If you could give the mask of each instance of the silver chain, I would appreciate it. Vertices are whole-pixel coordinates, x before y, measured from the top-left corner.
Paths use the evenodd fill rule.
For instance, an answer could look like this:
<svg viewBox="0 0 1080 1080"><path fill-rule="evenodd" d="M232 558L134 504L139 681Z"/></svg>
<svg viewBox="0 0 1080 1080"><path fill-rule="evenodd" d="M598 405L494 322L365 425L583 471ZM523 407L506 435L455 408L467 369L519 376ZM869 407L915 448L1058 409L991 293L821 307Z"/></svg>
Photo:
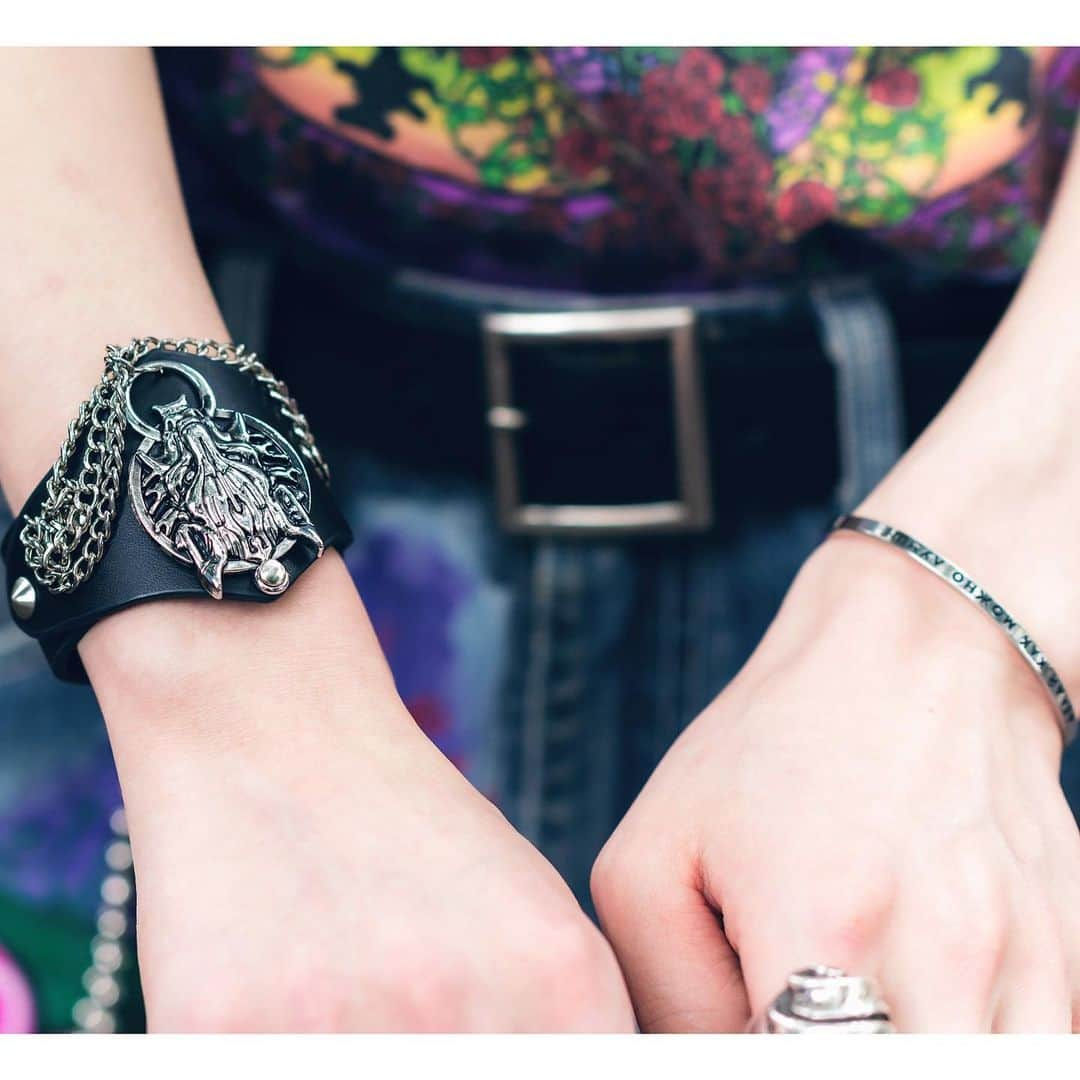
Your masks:
<svg viewBox="0 0 1080 1080"><path fill-rule="evenodd" d="M104 554L117 516L122 480L123 454L127 426L126 399L138 362L150 352L161 349L205 357L219 361L255 378L287 422L299 452L328 483L330 470L317 447L309 425L286 386L245 346L202 339L161 339L150 337L133 339L126 347L107 345L103 377L72 421L46 484L46 496L38 514L27 518L20 533L27 565L39 583L55 594L70 593L89 578ZM85 443L76 475L71 468L80 439Z"/></svg>

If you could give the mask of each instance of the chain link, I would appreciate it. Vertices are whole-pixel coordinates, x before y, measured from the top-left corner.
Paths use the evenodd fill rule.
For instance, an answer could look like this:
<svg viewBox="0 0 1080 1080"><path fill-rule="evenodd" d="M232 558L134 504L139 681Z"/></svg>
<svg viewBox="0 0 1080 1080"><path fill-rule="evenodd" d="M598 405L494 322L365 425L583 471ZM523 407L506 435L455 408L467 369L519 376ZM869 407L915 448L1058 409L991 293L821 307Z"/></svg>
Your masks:
<svg viewBox="0 0 1080 1080"><path fill-rule="evenodd" d="M252 377L261 385L288 426L299 451L324 481L329 482L329 468L317 447L308 422L285 385L257 357L242 346L203 339L162 339L147 337L133 340L125 347L107 345L103 377L68 426L66 436L46 484L46 496L37 515L27 517L20 533L27 564L39 583L55 594L71 593L90 577L105 552L117 516L122 480L123 456L127 425L126 397L140 359L158 349L215 359ZM72 465L80 440L85 444L76 474L72 475Z"/></svg>

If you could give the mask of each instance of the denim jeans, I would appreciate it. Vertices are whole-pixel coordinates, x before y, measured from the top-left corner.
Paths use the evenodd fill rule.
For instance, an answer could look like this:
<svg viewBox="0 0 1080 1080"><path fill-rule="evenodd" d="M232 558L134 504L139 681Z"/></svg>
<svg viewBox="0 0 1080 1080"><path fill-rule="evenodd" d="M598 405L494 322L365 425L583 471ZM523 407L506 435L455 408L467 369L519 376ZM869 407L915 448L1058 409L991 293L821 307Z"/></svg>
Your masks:
<svg viewBox="0 0 1080 1080"><path fill-rule="evenodd" d="M815 296L822 332L837 370L842 477L834 500L770 514L746 515L731 506L726 528L706 537L623 541L509 538L496 528L490 492L478 482L434 480L352 452L339 453L335 479L358 538L346 559L391 664L400 693L418 722L448 755L553 862L588 907L588 873L596 853L671 742L731 679L760 639L800 564L820 540L838 506L852 506L892 464L904 445L896 356L886 317L871 293L821 288ZM41 1028L64 1028L92 938L110 816L121 799L101 719L90 690L54 682L35 646L12 625L5 604L0 615L0 964L14 964L31 983ZM1066 785L1080 793L1080 765L1068 758Z"/></svg>

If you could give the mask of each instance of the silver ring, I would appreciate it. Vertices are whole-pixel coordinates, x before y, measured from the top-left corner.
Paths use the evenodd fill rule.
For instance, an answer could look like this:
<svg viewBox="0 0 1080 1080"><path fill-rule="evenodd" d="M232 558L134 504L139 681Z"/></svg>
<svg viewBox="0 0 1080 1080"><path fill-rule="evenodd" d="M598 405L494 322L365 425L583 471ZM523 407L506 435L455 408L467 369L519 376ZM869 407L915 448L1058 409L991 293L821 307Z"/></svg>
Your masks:
<svg viewBox="0 0 1080 1080"><path fill-rule="evenodd" d="M757 1033L784 1034L834 1033L839 1034L882 1034L895 1033L886 1002L882 999L876 981L870 977L849 975L840 969L822 965L817 965L791 973L788 979L788 985L773 1001L766 1011L750 1025L750 1030Z"/></svg>
<svg viewBox="0 0 1080 1080"><path fill-rule="evenodd" d="M212 388L206 379L195 369L181 362L167 359L149 361L132 368L132 376L125 389L125 412L129 425L145 437L157 442L161 437L160 430L148 424L139 417L134 408L131 399L131 391L137 376L147 373L160 373L167 370L173 370L187 378L198 393L200 400L200 408L212 417L217 411L217 402Z"/></svg>

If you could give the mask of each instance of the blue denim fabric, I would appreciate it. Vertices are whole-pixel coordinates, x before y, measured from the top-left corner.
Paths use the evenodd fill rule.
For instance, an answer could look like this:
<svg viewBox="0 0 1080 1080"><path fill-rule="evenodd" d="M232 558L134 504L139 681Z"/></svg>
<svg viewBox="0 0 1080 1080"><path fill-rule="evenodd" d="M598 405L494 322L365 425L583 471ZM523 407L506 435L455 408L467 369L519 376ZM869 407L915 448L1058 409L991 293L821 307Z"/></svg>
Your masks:
<svg viewBox="0 0 1080 1080"><path fill-rule="evenodd" d="M597 851L674 737L734 676L765 630L798 566L822 537L838 503L749 518L730 507L723 528L706 538L618 542L508 539L495 526L490 494L477 483L433 481L354 454L338 455L336 479L359 540L346 559L373 620L406 704L435 741L555 864L587 906L588 871ZM33 643L18 633L3 604L0 611L0 943L18 958L21 929L4 923L5 900L66 926L83 926L89 946L110 816L120 797L103 726L90 690L55 683ZM821 289L814 295L824 339L838 373L843 471L838 500L849 506L874 484L901 451L901 420L895 355L886 316L872 294L857 285ZM1070 793L1080 797L1080 757L1069 755L1063 776Z"/></svg>
<svg viewBox="0 0 1080 1080"><path fill-rule="evenodd" d="M402 697L424 729L479 788L498 802L521 830L547 853L585 901L590 862L641 784L677 733L731 678L763 632L801 561L823 535L832 508L798 511L773 520L747 521L728 542L628 544L506 540L495 527L488 493L478 487L430 483L358 457L336 468L359 540L345 556L390 662ZM36 646L13 626L5 609L0 622L0 892L43 907L59 906L90 920L97 904L108 818L120 799L104 727L91 690L54 681Z"/></svg>
<svg viewBox="0 0 1080 1080"><path fill-rule="evenodd" d="M735 535L722 543L623 545L542 541L519 554L511 652L500 720L503 743L501 800L512 822L546 853L588 907L588 877L594 856L671 742L736 673L765 630L801 562L825 534L831 506L742 523Z"/></svg>

